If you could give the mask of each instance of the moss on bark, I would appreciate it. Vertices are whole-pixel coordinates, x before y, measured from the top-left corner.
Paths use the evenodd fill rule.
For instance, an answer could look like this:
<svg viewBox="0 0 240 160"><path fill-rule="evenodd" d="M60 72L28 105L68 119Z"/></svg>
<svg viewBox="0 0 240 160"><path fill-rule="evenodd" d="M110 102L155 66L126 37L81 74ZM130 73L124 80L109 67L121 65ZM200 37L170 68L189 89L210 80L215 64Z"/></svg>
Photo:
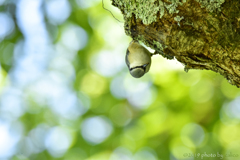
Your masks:
<svg viewBox="0 0 240 160"><path fill-rule="evenodd" d="M135 39L140 40L146 45L154 49L166 58L171 59L175 57L176 59L185 65L185 70L194 69L202 69L211 70L221 74L232 84L240 87L240 0L112 0L112 4L120 9L125 19L125 33Z"/></svg>

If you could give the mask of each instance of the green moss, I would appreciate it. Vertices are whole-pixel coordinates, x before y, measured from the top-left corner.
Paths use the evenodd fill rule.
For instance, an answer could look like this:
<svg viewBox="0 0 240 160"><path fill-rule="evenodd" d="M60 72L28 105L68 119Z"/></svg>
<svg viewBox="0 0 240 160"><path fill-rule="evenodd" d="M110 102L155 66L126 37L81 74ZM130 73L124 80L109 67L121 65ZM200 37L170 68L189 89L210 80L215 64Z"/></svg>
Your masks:
<svg viewBox="0 0 240 160"><path fill-rule="evenodd" d="M155 48L154 46L155 52L155 54L159 54L163 56L165 58L170 59L170 60L174 58L175 57L167 54L164 54L163 50L169 47L165 46L167 45L162 45L161 43L157 41L153 41L153 44L157 46Z"/></svg>
<svg viewBox="0 0 240 160"><path fill-rule="evenodd" d="M170 14L178 13L180 11L178 10L177 9L178 5L181 5L187 1L185 0L183 0L183 2L178 1L180 0L168 0L168 2L172 2L170 4L166 3L165 2L165 6Z"/></svg>
<svg viewBox="0 0 240 160"><path fill-rule="evenodd" d="M162 45L162 44L157 41L153 41L153 44L157 46L157 48L161 50L162 51L165 49L163 48L167 48L166 47Z"/></svg>
<svg viewBox="0 0 240 160"><path fill-rule="evenodd" d="M157 13L160 12L160 17L158 18L162 18L166 9L170 14L176 13L180 12L177 9L178 5L182 5L187 0L181 0L183 2L179 2L181 1L179 0L168 0L169 3L164 2L161 0L115 0L114 2L118 4L118 7L123 9L125 17L128 18L132 16L134 14L136 18L140 18L145 25L151 24L151 23L156 21L158 17L157 18Z"/></svg>
<svg viewBox="0 0 240 160"><path fill-rule="evenodd" d="M179 22L183 19L185 18L183 17L177 16L173 18L175 19L173 20L177 21L179 26L180 26L180 23Z"/></svg>
<svg viewBox="0 0 240 160"><path fill-rule="evenodd" d="M144 24L146 25L151 24L151 23L156 21L158 17L157 16L158 11L160 13L160 17L159 18L163 17L166 10L169 14L179 13L178 12L180 11L176 9L179 5L183 5L184 2L185 4L187 0L168 0L164 2L163 0L114 0L114 2L124 13L124 15L126 19L132 17L132 15L135 15L135 17L141 19ZM209 12L217 11L221 11L221 5L226 1L224 0L194 0L200 3L200 4L202 8L206 8Z"/></svg>
<svg viewBox="0 0 240 160"><path fill-rule="evenodd" d="M226 1L224 0L194 0L198 2L199 2L202 8L206 8L209 12L212 12L218 10L216 11L221 11L221 5Z"/></svg>
<svg viewBox="0 0 240 160"><path fill-rule="evenodd" d="M139 41L143 42L145 44L144 40L145 42L145 40L143 35L138 35L138 37L136 39Z"/></svg>

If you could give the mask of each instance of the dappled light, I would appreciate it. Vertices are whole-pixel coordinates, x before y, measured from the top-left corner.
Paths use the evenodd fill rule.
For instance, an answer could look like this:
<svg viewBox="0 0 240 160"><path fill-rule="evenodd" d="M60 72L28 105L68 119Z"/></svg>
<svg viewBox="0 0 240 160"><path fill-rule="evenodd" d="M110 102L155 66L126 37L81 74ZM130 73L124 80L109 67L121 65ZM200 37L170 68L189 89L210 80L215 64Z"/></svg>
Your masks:
<svg viewBox="0 0 240 160"><path fill-rule="evenodd" d="M4 13L0 13L0 25L1 23L0 30L0 40L2 40L3 39L14 31L14 23L12 19L8 14Z"/></svg>
<svg viewBox="0 0 240 160"><path fill-rule="evenodd" d="M102 142L111 134L112 130L112 126L108 119L105 117L93 117L86 119L82 124L81 128L81 132L84 139L90 143L97 144L101 143Z"/></svg>
<svg viewBox="0 0 240 160"><path fill-rule="evenodd" d="M182 136L181 137L182 141L186 146L191 147L197 147L201 145L202 145L203 141L204 141L205 135L203 128L197 124L191 123L190 124L186 124L182 129L181 134Z"/></svg>
<svg viewBox="0 0 240 160"><path fill-rule="evenodd" d="M110 51L103 51L99 53L94 55L91 60L91 65L92 67L95 71L103 76L108 77L113 76L120 72L125 66L125 63L123 57L122 59L122 54L116 51L113 52L112 50ZM111 61L108 60L111 59Z"/></svg>
<svg viewBox="0 0 240 160"><path fill-rule="evenodd" d="M102 8L101 0L22 0L12 1L0 0L0 132L0 159L26 160L31 159L49 160L53 159L76 160L173 160L181 159L186 160L207 159L206 154L218 154L233 160L240 158L240 89L230 85L223 77L210 71L196 70L190 70L186 73L183 65L176 60L168 60L160 55L152 55L152 62L150 71L140 79L136 79L131 76L125 63L126 50L131 39L125 35L124 24L114 19L110 13ZM121 17L120 11L110 5L110 1L104 0L108 9L117 17ZM152 54L153 49L148 48Z"/></svg>
<svg viewBox="0 0 240 160"><path fill-rule="evenodd" d="M20 138L20 136L19 131L15 131L16 129L19 126L12 126L15 124L11 124L8 122L1 121L0 124L0 143L0 158L3 158L12 156L14 154L16 145ZM11 127L14 127L15 129L15 130L11 130Z"/></svg>
<svg viewBox="0 0 240 160"><path fill-rule="evenodd" d="M86 45L88 41L88 36L85 30L78 26L73 24L66 24L68 25L64 26L61 37L61 41L67 48L71 50L76 51L83 49Z"/></svg>
<svg viewBox="0 0 240 160"><path fill-rule="evenodd" d="M76 0L77 5L81 8L85 9L86 8L93 7L95 5L99 4L101 0L94 0L90 1L80 0Z"/></svg>
<svg viewBox="0 0 240 160"><path fill-rule="evenodd" d="M53 0L49 1L46 1L45 7L46 11L46 14L50 23L55 24L60 24L64 22L69 16L71 12L71 8L69 2L66 0Z"/></svg>
<svg viewBox="0 0 240 160"><path fill-rule="evenodd" d="M49 130L46 135L45 142L44 142L46 147L50 154L54 157L62 157L66 151L67 151L71 144L72 138L71 134L69 133L68 133L67 129L62 128L58 127L54 127L50 129Z"/></svg>

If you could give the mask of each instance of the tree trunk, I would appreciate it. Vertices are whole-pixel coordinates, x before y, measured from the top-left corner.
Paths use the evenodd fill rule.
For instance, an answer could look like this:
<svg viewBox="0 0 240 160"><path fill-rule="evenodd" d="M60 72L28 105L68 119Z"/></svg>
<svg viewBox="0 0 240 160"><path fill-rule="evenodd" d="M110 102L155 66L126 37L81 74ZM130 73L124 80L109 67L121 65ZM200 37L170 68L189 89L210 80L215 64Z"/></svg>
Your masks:
<svg viewBox="0 0 240 160"><path fill-rule="evenodd" d="M124 17L126 34L132 37L133 39L141 41L146 45L156 50L160 54L169 59L173 59L174 57L180 62L185 65L185 71L192 69L202 69L211 70L221 74L227 79L230 84L240 87L240 0L112 0L112 4L120 9Z"/></svg>

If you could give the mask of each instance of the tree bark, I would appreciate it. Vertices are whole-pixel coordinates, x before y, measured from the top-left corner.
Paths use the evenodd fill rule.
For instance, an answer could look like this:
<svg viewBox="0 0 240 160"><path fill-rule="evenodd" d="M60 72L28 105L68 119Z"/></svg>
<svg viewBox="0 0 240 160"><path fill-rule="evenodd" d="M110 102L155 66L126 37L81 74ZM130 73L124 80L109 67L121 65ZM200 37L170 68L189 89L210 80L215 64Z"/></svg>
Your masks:
<svg viewBox="0 0 240 160"><path fill-rule="evenodd" d="M224 76L230 84L240 87L240 0L158 0L112 0L112 4L120 9L124 17L125 29L126 34L132 37L133 39L141 41L146 45L156 50L160 54L169 59L175 58L185 66L185 71L192 69L200 69L211 70Z"/></svg>

